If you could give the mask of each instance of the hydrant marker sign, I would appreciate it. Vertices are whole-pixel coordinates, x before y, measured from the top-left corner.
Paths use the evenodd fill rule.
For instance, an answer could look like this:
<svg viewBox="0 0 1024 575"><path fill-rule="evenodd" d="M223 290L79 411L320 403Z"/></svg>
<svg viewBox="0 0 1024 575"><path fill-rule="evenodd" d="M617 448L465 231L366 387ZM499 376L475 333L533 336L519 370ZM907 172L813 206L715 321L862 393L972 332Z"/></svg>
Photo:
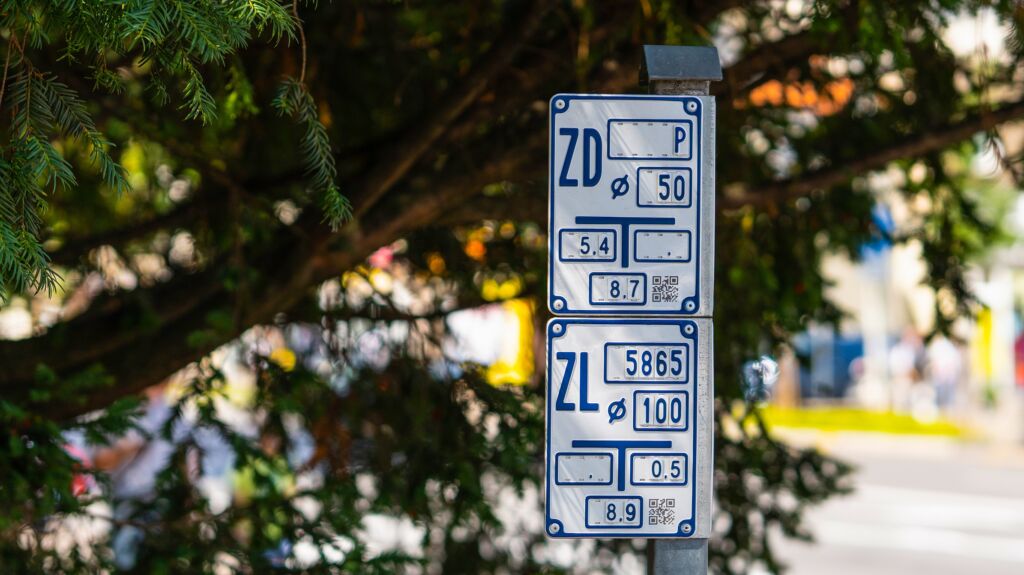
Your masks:
<svg viewBox="0 0 1024 575"><path fill-rule="evenodd" d="M707 110L714 110L713 99L691 96L636 96L558 95L551 100L550 135L550 230L549 309L557 315L711 315L711 228L702 222L713 215L713 205L705 205L701 193L705 177L708 141Z"/></svg>
<svg viewBox="0 0 1024 575"><path fill-rule="evenodd" d="M699 420L698 403L701 381L708 378L706 368L698 364L710 356L711 321L707 319L610 319L558 318L549 321L547 333L548 365L546 467L546 529L552 537L684 537L694 535L697 493L695 477L698 461Z"/></svg>
<svg viewBox="0 0 1024 575"><path fill-rule="evenodd" d="M552 98L550 116L549 259L548 306L555 316L547 326L545 529L549 537L647 537L708 538L710 531L713 412L712 341L714 193L714 99L706 96L628 96L560 94Z"/></svg>

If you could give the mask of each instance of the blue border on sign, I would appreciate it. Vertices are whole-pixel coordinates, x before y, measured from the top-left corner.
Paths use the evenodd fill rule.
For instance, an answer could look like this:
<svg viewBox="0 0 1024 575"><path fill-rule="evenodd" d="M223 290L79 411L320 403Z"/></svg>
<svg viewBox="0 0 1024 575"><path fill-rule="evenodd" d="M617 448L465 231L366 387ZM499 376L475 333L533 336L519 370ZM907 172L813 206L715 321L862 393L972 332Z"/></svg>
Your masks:
<svg viewBox="0 0 1024 575"><path fill-rule="evenodd" d="M640 208L662 208L666 207L681 208L690 208L693 204L693 171L690 167L672 166L640 166L637 168L636 181L637 190L636 199L636 205ZM664 171L678 171L687 172L686 180L688 189L685 203L677 204L673 203L665 204L640 204L640 176L641 172L649 170Z"/></svg>
<svg viewBox="0 0 1024 575"><path fill-rule="evenodd" d="M578 486L610 485L613 483L614 467L612 454L608 452L571 452L561 452L555 454L555 485ZM558 458L568 455L579 456L598 456L607 457L608 465L608 481L604 482L567 482L559 480L559 471Z"/></svg>
<svg viewBox="0 0 1024 575"><path fill-rule="evenodd" d="M643 512L644 506L643 497L638 496L593 495L595 496L586 496L584 500L584 522L585 528L590 529L642 529L644 522L643 520L644 516ZM611 500L636 500L638 503L638 524L634 526L632 525L617 525L607 526L590 524L589 503L592 499ZM608 536L602 533L601 535Z"/></svg>
<svg viewBox="0 0 1024 575"><path fill-rule="evenodd" d="M551 386L551 373L553 366L549 361L546 370L545 436L545 532L551 538L592 538L596 537L619 538L630 538L639 536L636 532L598 533L566 533L562 521L551 517L549 499L553 484L551 470L551 426L553 399L552 394L555 386ZM552 350L554 339L564 336L570 325L674 325L678 327L683 338L693 341L692 347L695 352L698 348L698 335L697 324L694 319L658 319L654 318L622 319L553 318L547 323L546 344L547 357L553 357ZM691 491L691 509L693 513L690 517L679 521L676 533L643 533L639 535L648 538L691 538L696 531L696 485ZM693 378L694 409L696 410L696 401L698 390L696 355L694 361L689 363ZM696 469L697 444L699 429L694 427L692 433L693 469ZM690 531L684 532L683 527L688 526ZM557 334L554 330L557 325L559 330Z"/></svg>
<svg viewBox="0 0 1024 575"><path fill-rule="evenodd" d="M562 262L580 262L584 263L591 262L615 262L618 258L618 231L613 228L565 228L558 231L559 242L558 249L558 259ZM568 259L564 258L562 254L562 235L567 232L611 233L613 249L610 257L602 258L590 258Z"/></svg>
<svg viewBox="0 0 1024 575"><path fill-rule="evenodd" d="M689 395L687 391L665 390L635 390L633 396L633 430L637 432L657 431L666 432L684 432L688 431L690 422L689 409ZM667 426L665 427L647 427L641 428L637 427L638 406L640 401L639 396L643 394L676 395L683 395L683 427L677 427Z"/></svg>
<svg viewBox="0 0 1024 575"><path fill-rule="evenodd" d="M699 98L691 96L641 96L555 94L549 102L549 231L554 217L555 169L554 171L555 123L557 114L567 111L570 107L573 100L622 100L673 101L685 105L692 102L697 107L691 112L685 112L697 116L700 121L693 122L696 135L690 139L702 144L703 105ZM697 257L695 264L695 286L694 295L682 299L679 309L661 310L643 310L643 314L652 316L669 315L697 316L700 312L700 263L701 211L702 163L703 147L698 143L695 154L691 154L696 166L696 174L693 194L696 198L697 216L695 250ZM613 315L627 310L619 309L572 309L565 298L554 293L554 272L555 234L549 233L548 309L555 315ZM556 310L553 304L557 301L561 301L564 308ZM559 110L556 104L560 101L565 102L564 108ZM629 304L607 304L628 306Z"/></svg>
<svg viewBox="0 0 1024 575"><path fill-rule="evenodd" d="M687 486L689 474L689 457L685 452L649 453L637 452L630 454L630 463L629 467L630 479L630 485L635 486L647 487L652 486ZM634 459L638 456L682 456L683 460L683 478L682 482L655 482L637 483L633 481L634 475Z"/></svg>

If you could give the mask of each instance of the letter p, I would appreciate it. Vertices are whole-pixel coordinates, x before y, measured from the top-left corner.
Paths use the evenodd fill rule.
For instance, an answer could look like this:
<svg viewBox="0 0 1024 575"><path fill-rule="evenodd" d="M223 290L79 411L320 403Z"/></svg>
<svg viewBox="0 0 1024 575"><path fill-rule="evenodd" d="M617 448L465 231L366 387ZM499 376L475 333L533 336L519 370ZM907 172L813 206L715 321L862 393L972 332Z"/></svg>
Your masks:
<svg viewBox="0 0 1024 575"><path fill-rule="evenodd" d="M681 155L681 148L686 138L686 130L681 126L677 126L674 130L674 153L677 155Z"/></svg>

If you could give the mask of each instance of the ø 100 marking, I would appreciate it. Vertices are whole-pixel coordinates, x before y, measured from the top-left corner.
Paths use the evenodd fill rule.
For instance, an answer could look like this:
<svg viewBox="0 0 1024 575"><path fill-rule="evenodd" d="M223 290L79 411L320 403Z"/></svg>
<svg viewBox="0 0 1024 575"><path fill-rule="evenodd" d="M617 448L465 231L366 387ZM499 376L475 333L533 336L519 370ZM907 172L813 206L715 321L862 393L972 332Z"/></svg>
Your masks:
<svg viewBox="0 0 1024 575"><path fill-rule="evenodd" d="M633 408L634 412L633 425L635 431L686 431L689 427L688 406L689 394L684 391L647 391L639 390L634 392Z"/></svg>

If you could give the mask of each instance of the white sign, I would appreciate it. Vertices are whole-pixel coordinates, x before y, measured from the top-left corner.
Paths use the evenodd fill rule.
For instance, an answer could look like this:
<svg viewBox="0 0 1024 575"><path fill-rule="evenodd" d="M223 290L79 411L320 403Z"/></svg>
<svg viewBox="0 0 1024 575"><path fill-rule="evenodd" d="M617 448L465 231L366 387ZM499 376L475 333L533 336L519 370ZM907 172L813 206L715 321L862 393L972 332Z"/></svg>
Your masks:
<svg viewBox="0 0 1024 575"><path fill-rule="evenodd" d="M712 383L711 374L711 319L608 319L558 318L550 320L547 331L546 528L551 537L708 537L710 532Z"/></svg>
<svg viewBox="0 0 1024 575"><path fill-rule="evenodd" d="M714 196L714 98L689 96L620 96L560 94L551 99L550 139L549 274L549 308L557 315L583 314L693 315L710 316L712 312Z"/></svg>

